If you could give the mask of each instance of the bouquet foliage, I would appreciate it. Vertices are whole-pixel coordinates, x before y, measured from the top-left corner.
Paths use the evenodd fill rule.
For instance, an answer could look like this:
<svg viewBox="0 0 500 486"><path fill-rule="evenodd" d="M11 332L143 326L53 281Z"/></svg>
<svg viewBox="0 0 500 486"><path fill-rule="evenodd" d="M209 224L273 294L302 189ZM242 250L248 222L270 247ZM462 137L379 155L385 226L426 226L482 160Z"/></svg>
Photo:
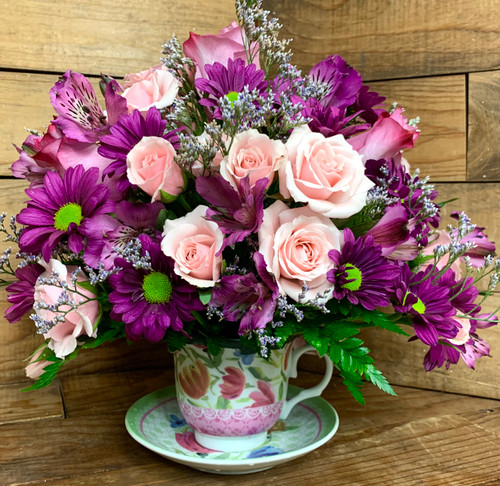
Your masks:
<svg viewBox="0 0 500 486"><path fill-rule="evenodd" d="M20 247L15 271L7 252L0 261L10 304L5 317L14 323L28 313L45 342L33 353L26 373L37 380L30 388L47 386L65 362L84 350L116 339L165 341L172 352L189 343L204 344L215 356L228 339L239 339L243 350L263 355L299 336L331 359L354 397L362 403L361 385L367 380L389 393L393 392L358 335L365 327L379 327L381 346L386 332L404 334L429 346L423 363L426 370L457 363L461 358L472 369L477 358L489 355L489 346L479 335L481 329L498 323L496 315L480 310L499 278L500 264L493 256L495 247L464 213L452 214L456 221L445 230L438 230L441 206L435 188L416 171L412 172L402 154L418 137L417 120L408 120L400 107L384 108L384 98L364 85L360 74L337 55L329 56L303 75L292 63L287 41L279 39L280 24L254 0L236 0L237 20L216 35L193 35L181 45L175 36L165 45L162 64L118 80L102 75L100 100L87 77L68 69L49 92L56 115L44 133L31 132L19 150L19 159L11 166L14 176L28 180L26 205L6 229L2 218L1 230ZM485 277L488 282L479 289L478 281Z"/></svg>

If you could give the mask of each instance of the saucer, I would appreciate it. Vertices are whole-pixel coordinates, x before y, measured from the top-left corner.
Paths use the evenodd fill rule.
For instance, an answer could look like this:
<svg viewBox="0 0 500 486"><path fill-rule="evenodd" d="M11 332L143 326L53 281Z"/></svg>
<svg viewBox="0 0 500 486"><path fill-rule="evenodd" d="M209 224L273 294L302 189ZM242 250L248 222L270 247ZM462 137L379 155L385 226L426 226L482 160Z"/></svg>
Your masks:
<svg viewBox="0 0 500 486"><path fill-rule="evenodd" d="M320 397L309 398L296 405L286 420L280 421L269 431L266 442L254 450L226 453L207 449L195 442L193 429L187 425L178 407L174 385L149 394L135 402L127 412L125 420L127 431L140 444L166 458L201 471L220 474L242 474L261 471L292 460L304 455L326 443L338 430L339 420L336 411L329 403ZM297 394L301 389L290 385L288 392L289 398Z"/></svg>

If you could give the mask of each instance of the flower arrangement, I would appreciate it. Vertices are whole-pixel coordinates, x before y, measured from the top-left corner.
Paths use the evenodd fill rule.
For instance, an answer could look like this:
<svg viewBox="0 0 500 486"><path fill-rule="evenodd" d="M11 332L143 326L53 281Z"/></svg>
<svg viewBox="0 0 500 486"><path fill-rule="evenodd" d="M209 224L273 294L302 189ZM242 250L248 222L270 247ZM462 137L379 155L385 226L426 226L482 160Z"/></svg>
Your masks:
<svg viewBox="0 0 500 486"><path fill-rule="evenodd" d="M472 369L477 358L489 355L489 346L479 335L480 330L498 323L497 315L480 310L500 276L500 261L494 258L495 247L464 213L452 215L457 224L438 231L441 205L435 187L411 169L401 153L418 139L417 120L408 120L400 107L384 108L384 98L364 85L360 74L335 54L318 63L304 76L292 63L287 41L279 40L280 24L263 10L259 0L236 0L237 20L216 35L193 35L181 45L175 36L165 45L163 63L119 81L103 75L100 83L104 104L100 102L88 78L69 69L52 87L49 98L57 115L44 133L32 132L18 150L19 158L12 166L13 175L29 182L26 205L6 229L3 214L0 230L20 246L18 267L14 270L7 251L0 261L10 304L5 316L12 324L28 313L45 342L32 354L26 373L36 380L30 389L48 385L64 363L85 350L116 339L165 341L172 352L189 343L203 344L215 356L228 339L239 339L243 349L264 355L298 336L331 359L354 398L363 403L361 385L368 380L389 394L393 392L358 335L366 326L379 327L382 333L395 332L423 342L429 348L424 360L425 370L457 363L461 359Z"/></svg>

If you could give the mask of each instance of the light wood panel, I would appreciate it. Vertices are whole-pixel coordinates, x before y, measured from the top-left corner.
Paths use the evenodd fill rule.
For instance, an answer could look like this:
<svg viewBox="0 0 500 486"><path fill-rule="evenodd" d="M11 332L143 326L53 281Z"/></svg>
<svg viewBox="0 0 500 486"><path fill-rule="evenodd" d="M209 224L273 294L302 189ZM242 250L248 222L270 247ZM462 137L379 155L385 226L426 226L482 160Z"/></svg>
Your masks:
<svg viewBox="0 0 500 486"><path fill-rule="evenodd" d="M356 0L264 0L268 9L274 11L284 25L283 37L293 39L292 46L294 61L307 70L317 62L331 54L339 54L360 71L366 79L391 79L403 77L470 72L492 69L497 69L500 64L500 25L497 20L500 12L500 4L495 0L456 0L451 3L438 0L378 0L374 1Z"/></svg>
<svg viewBox="0 0 500 486"><path fill-rule="evenodd" d="M232 0L169 0L162 2L147 0L140 2L129 0L114 3L103 0L87 0L76 2L69 0L50 2L43 0L7 0L2 3L2 28L0 32L0 67L22 70L35 70L62 73L69 68L84 73L98 75L102 72L119 77L128 72L137 72L160 62L162 44L171 38L172 33L176 33L181 42L187 38L190 29L202 34L216 33L235 18L234 4Z"/></svg>
<svg viewBox="0 0 500 486"><path fill-rule="evenodd" d="M500 180L500 71L489 71L491 72L473 73L469 74L468 126L467 180L471 180L488 182Z"/></svg>
<svg viewBox="0 0 500 486"><path fill-rule="evenodd" d="M401 80L368 83L372 89L386 97L388 107L394 102L405 109L405 113L409 119L419 117L420 121L418 126L421 131L413 149L405 150L404 155L408 160L413 168L420 168L422 176L430 176L433 181L464 181L466 177L466 97L465 76L461 75L426 78L416 78Z"/></svg>

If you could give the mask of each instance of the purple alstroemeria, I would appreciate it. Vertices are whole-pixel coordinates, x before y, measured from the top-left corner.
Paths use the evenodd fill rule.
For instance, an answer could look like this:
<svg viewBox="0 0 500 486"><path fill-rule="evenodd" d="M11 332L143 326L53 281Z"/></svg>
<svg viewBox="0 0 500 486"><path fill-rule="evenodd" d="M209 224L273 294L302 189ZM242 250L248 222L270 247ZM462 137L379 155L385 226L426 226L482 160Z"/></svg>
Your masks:
<svg viewBox="0 0 500 486"><path fill-rule="evenodd" d="M360 114L356 112L348 117L345 108L340 108L333 106L325 106L315 99L311 98L305 102L305 107L301 112L302 116L310 120L308 125L312 131L321 133L326 137L330 137L337 134L341 134L347 138L371 127L369 124L348 124Z"/></svg>
<svg viewBox="0 0 500 486"><path fill-rule="evenodd" d="M257 68L254 64L246 65L242 59L228 59L227 67L217 61L212 65L206 65L204 66L208 79L202 78L195 79L195 86L199 92L208 94L208 97L200 100L201 105L214 108L214 118L221 119L222 115L219 106L219 98L226 97L232 102L236 101L238 94L242 92L245 87L250 91L256 90L262 95L266 95L268 82L264 80L265 72Z"/></svg>
<svg viewBox="0 0 500 486"><path fill-rule="evenodd" d="M126 162L127 156L136 144L140 142L143 137L161 137L171 142L175 149L179 147L177 135L177 131L165 132L167 121L162 119L160 110L155 107L151 107L144 118L139 110L135 110L128 114L120 117L117 123L110 128L110 133L101 137L101 144L98 149L99 155L111 161L107 168L103 171L103 175L110 177L114 175L117 179L116 185L118 190L123 191L129 188L131 184L127 177L127 167Z"/></svg>
<svg viewBox="0 0 500 486"><path fill-rule="evenodd" d="M225 320L232 322L240 322L239 331L240 336L251 330L264 328L273 318L279 293L279 288L273 277L269 274L262 254L255 252L253 258L258 275L251 273L243 275L230 275L221 277L220 282L214 287L210 305L221 308Z"/></svg>
<svg viewBox="0 0 500 486"><path fill-rule="evenodd" d="M223 249L245 239L248 235L257 233L263 219L263 204L268 178L259 179L252 188L248 177L241 180L237 190L232 187L222 176L209 176L207 177L197 177L196 182L196 188L199 194L210 203L211 207L207 210L206 219L217 223L222 232L227 235L218 254L222 253Z"/></svg>
<svg viewBox="0 0 500 486"><path fill-rule="evenodd" d="M355 239L351 230L347 228L343 230L344 243L341 250L330 250L328 254L335 267L327 272L327 279L334 284L333 291L333 297L340 300L345 297L353 304L360 305L369 310L373 310L377 307L384 307L390 304L389 298L394 291L394 287L400 273L399 268L390 262L383 256L381 247L375 244L372 236Z"/></svg>
<svg viewBox="0 0 500 486"><path fill-rule="evenodd" d="M346 108L353 104L357 99L358 93L362 86L362 80L361 76L355 69L351 67L338 55L332 55L321 61L312 68L309 73L309 77L314 81L327 84L329 88L327 93L320 101L323 106L331 106L339 108Z"/></svg>
<svg viewBox="0 0 500 486"><path fill-rule="evenodd" d="M385 213L375 226L365 233L365 236L370 236L374 238L374 243L381 246L383 255L391 260L408 261L414 260L417 256L419 251L417 241L411 236L408 228L409 220L407 215L407 211L402 205L395 205L387 208Z"/></svg>
<svg viewBox="0 0 500 486"><path fill-rule="evenodd" d="M355 102L352 106L351 109L360 114L358 116L373 126L380 116L385 110L382 105L386 98L380 95L377 92L369 91L369 86L363 85L359 91Z"/></svg>
<svg viewBox="0 0 500 486"><path fill-rule="evenodd" d="M195 320L190 311L199 311L205 309L199 299L196 288L175 274L173 260L164 255L159 244L144 234L139 237L142 246L141 251L143 256L149 254L151 262L151 270L135 268L133 264L121 258L117 258L116 264L123 269L118 273L109 276L109 282L113 290L109 295L109 302L113 304L111 315L112 318L125 323L125 331L128 338L134 341L138 340L143 336L147 341L156 342L161 340L169 328L176 331L182 331L184 322Z"/></svg>
<svg viewBox="0 0 500 486"><path fill-rule="evenodd" d="M13 304L5 312L5 318L11 323L17 322L34 307L34 290L37 279L45 270L41 265L35 263L22 267L18 267L15 272L15 275L18 280L5 287L8 294L7 299L9 303Z"/></svg>
<svg viewBox="0 0 500 486"><path fill-rule="evenodd" d="M113 268L115 259L119 257L120 250L125 250L128 244L141 234L147 234L153 237L156 233L155 227L158 215L162 208L164 208L163 204L159 202L147 203L134 203L126 201L122 201L116 204L115 217L108 220L100 220L101 225L95 225L89 234L89 237L100 239L102 245L95 245L92 252L87 252L87 264L94 268L101 262L105 270L109 270Z"/></svg>
<svg viewBox="0 0 500 486"><path fill-rule="evenodd" d="M50 260L52 251L58 242L65 242L73 253L91 249L94 244L99 244L98 240L87 238L87 234L97 223L97 217L114 212L115 202L109 199L109 190L104 184L98 184L99 170L95 168L85 171L82 165L67 170L63 178L55 172L49 172L44 176L44 186L25 190L30 199L27 203L27 207L22 210L17 217L18 223L26 226L22 231L20 238L19 245L22 251L36 255L41 253L46 262Z"/></svg>
<svg viewBox="0 0 500 486"><path fill-rule="evenodd" d="M112 123L116 122L119 116L128 112L126 100L117 93L121 89L118 83L113 80L107 83L105 94L105 100L107 115L105 115L97 99L94 89L84 75L68 70L59 80L50 91L50 97L52 105L59 116L55 122L61 129L67 137L83 142L95 142L108 132Z"/></svg>

